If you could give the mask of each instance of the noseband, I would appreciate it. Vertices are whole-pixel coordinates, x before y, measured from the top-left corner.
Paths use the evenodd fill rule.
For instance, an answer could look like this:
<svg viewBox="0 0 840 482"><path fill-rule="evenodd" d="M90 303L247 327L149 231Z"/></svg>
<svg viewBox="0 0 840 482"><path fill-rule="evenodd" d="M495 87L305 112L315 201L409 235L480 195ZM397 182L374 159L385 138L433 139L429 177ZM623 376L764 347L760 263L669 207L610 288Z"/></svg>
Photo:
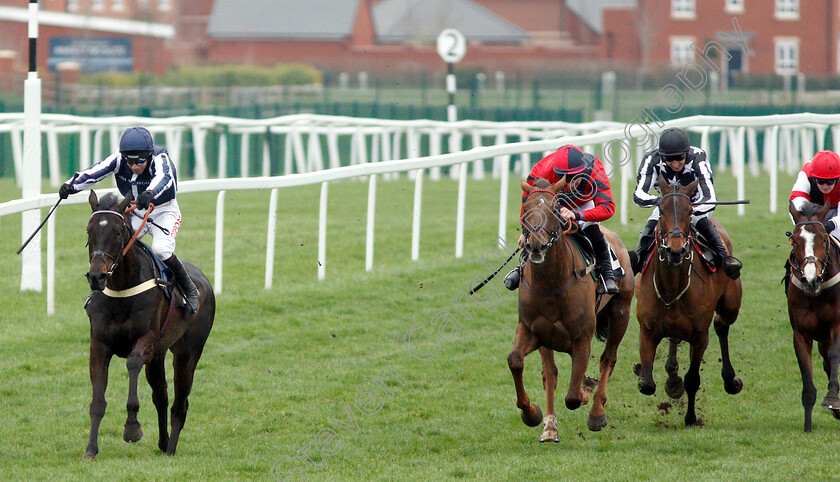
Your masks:
<svg viewBox="0 0 840 482"><path fill-rule="evenodd" d="M660 229L657 233L657 237L660 238L657 244L657 253L660 261L666 261L666 251L670 240L676 237L681 237L685 239L681 248L686 250L686 254L680 261L677 266L681 265L683 260L689 259L692 255L692 251L689 246L691 235L684 232L678 227L676 226L672 229L663 235L661 235L661 216L660 219ZM682 196L691 201L691 198L687 194L678 192L674 192L663 195L661 198L660 203L666 198L672 196ZM674 218L677 219L676 205L674 205Z"/></svg>
<svg viewBox="0 0 840 482"><path fill-rule="evenodd" d="M578 229L578 225L573 221L567 221L561 216L557 205L557 201L560 195L548 190L540 189L530 191L529 196L534 193L547 193L552 195L552 201L551 214L560 221L550 232L543 226L539 224L533 227L533 232L523 225L523 234L525 237L526 245L531 234L543 231L548 232L549 240L544 245L547 249L554 245L559 240L562 235L575 233ZM563 227L564 224L568 224L568 227Z"/></svg>

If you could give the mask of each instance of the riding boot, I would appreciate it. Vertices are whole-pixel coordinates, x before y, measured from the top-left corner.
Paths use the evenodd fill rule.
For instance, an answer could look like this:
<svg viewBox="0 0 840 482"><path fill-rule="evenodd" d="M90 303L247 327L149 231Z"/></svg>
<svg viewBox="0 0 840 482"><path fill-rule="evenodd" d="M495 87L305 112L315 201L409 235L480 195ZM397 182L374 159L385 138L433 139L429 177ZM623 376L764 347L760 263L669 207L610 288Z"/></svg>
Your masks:
<svg viewBox="0 0 840 482"><path fill-rule="evenodd" d="M508 289L512 291L516 290L519 286L521 274L521 267L517 266L506 275L503 281L504 286Z"/></svg>
<svg viewBox="0 0 840 482"><path fill-rule="evenodd" d="M734 280L739 278L742 265L740 261L729 255L728 251L712 221L707 217L699 219L695 225L698 231L712 247L716 254L716 260L727 276Z"/></svg>
<svg viewBox="0 0 840 482"><path fill-rule="evenodd" d="M179 259L174 254L163 262L173 271L176 281L183 291L186 298L188 311L190 315L194 314L197 310L199 306L199 293L189 274Z"/></svg>
<svg viewBox="0 0 840 482"><path fill-rule="evenodd" d="M632 271L634 275L639 273L643 269L652 245L654 241L654 231L659 221L655 219L649 219L640 234L640 236L635 250L628 253L630 258Z"/></svg>
<svg viewBox="0 0 840 482"><path fill-rule="evenodd" d="M583 233L591 242L597 262L597 269L602 281L598 286L596 290L596 294L615 294L619 292L612 266L612 262L608 245L598 225L594 224L583 229Z"/></svg>

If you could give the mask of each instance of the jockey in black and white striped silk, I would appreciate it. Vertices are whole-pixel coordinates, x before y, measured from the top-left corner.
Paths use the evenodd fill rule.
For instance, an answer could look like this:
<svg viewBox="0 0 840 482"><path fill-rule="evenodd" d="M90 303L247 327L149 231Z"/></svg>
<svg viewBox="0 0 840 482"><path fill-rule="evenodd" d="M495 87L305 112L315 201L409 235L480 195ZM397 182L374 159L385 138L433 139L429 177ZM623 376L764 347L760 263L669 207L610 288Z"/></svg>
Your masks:
<svg viewBox="0 0 840 482"><path fill-rule="evenodd" d="M122 134L118 150L100 162L80 172L61 186L58 194L62 199L92 186L109 175L114 174L118 189L124 197L130 194L137 202L138 213L143 217L150 204L154 204L154 209L148 218L155 224L146 223L140 236L150 232L153 239L151 246L154 253L172 269L179 284L184 290L190 309L194 313L198 308L198 291L186 270L174 253L176 246L176 238L181 222L181 212L176 199L177 187L177 175L175 167L165 148L154 145L151 133L143 127L130 127ZM142 222L142 217L131 217L132 228L136 231Z"/></svg>
<svg viewBox="0 0 840 482"><path fill-rule="evenodd" d="M660 191L658 183L660 175L671 185L677 184L685 186L697 179L699 183L692 200L695 205L691 220L693 226L710 242L716 253L716 262L730 278L737 279L740 275L741 263L728 254L726 247L709 217L715 209L715 204L703 204L716 202L716 197L711 168L705 150L690 145L687 133L679 128L670 128L663 131L660 137L658 148L647 153L639 167L636 189L634 193L634 203L641 207L654 207L653 211L642 231L636 249L629 253L634 273L641 272L654 240L654 229L657 225L660 213L658 208L659 196L650 194L651 189Z"/></svg>
<svg viewBox="0 0 840 482"><path fill-rule="evenodd" d="M794 184L790 198L797 210L801 211L806 202L810 202L823 205L829 202L830 208L823 223L827 232L840 240L840 213L838 213L838 203L840 203L840 186L837 185L840 178L840 157L837 153L830 151L821 151L816 154L813 160L805 164L800 171Z"/></svg>

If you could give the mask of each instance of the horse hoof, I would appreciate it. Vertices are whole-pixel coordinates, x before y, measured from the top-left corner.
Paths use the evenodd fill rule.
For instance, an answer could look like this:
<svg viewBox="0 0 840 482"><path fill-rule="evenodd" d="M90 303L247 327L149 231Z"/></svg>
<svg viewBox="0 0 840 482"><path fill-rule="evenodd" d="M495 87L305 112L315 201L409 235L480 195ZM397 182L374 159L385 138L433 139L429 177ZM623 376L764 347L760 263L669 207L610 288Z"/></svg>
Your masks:
<svg viewBox="0 0 840 482"><path fill-rule="evenodd" d="M540 408L536 404L531 403L529 411L523 410L521 413L521 419L527 426L532 427L538 426L543 420L543 416ZM533 412L529 417L528 411Z"/></svg>
<svg viewBox="0 0 840 482"><path fill-rule="evenodd" d="M840 420L840 410L836 409L832 409L831 412L835 419L836 419Z"/></svg>
<svg viewBox="0 0 840 482"><path fill-rule="evenodd" d="M556 420L556 416L552 415L548 415L545 419L544 429L539 440L541 443L548 442L559 442L559 435L557 429Z"/></svg>
<svg viewBox="0 0 840 482"><path fill-rule="evenodd" d="M95 461L96 453L86 453L84 457L85 460Z"/></svg>
<svg viewBox="0 0 840 482"><path fill-rule="evenodd" d="M607 419L606 415L598 417L593 417L591 414L588 419L587 424L589 430L595 432L602 430L607 424Z"/></svg>
<svg viewBox="0 0 840 482"><path fill-rule="evenodd" d="M684 385L682 379L676 376L673 380L669 378L666 382L665 391L668 396L673 399L680 399L683 395L685 391Z"/></svg>
<svg viewBox="0 0 840 482"><path fill-rule="evenodd" d="M656 388L655 382L648 384L640 380L638 384L638 389L642 394L650 396L655 394Z"/></svg>
<svg viewBox="0 0 840 482"><path fill-rule="evenodd" d="M702 419L699 419L695 417L692 417L686 416L685 420L685 424L687 428L698 427L703 427L704 423Z"/></svg>
<svg viewBox="0 0 840 482"><path fill-rule="evenodd" d="M124 428L124 433L123 437L125 442L133 443L141 440L143 436L143 432L140 423L134 423L132 424L126 424Z"/></svg>
<svg viewBox="0 0 840 482"><path fill-rule="evenodd" d="M600 380L592 377L586 376L582 384L582 387L585 392L590 393L596 388L600 382Z"/></svg>
<svg viewBox="0 0 840 482"><path fill-rule="evenodd" d="M743 387L743 381L738 377L734 377L731 382L725 382L724 386L727 393L733 395L740 393ZM839 404L837 408L840 408Z"/></svg>
<svg viewBox="0 0 840 482"><path fill-rule="evenodd" d="M633 366L633 371L636 376L640 376L641 370L641 364L639 363L635 363Z"/></svg>
<svg viewBox="0 0 840 482"><path fill-rule="evenodd" d="M836 410L840 409L840 399L836 398L825 397L821 405L824 409L825 408L832 410ZM835 417L837 416L835 413Z"/></svg>
<svg viewBox="0 0 840 482"><path fill-rule="evenodd" d="M575 410L577 409L583 404L581 400L577 399L568 399L564 401L567 408L567 409L571 410Z"/></svg>

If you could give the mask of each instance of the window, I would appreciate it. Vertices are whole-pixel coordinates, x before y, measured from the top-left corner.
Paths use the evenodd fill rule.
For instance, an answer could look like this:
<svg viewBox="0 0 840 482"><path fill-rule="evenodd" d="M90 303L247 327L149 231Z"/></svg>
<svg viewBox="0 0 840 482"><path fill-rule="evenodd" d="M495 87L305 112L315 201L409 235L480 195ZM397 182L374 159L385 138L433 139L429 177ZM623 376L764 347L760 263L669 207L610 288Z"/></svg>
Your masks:
<svg viewBox="0 0 840 482"><path fill-rule="evenodd" d="M149 0L138 0L137 5L138 10L145 11L149 9Z"/></svg>
<svg viewBox="0 0 840 482"><path fill-rule="evenodd" d="M171 0L158 0L158 9L161 11L167 11L171 10L172 6L172 4Z"/></svg>
<svg viewBox="0 0 840 482"><path fill-rule="evenodd" d="M778 20L799 20L799 0L775 0L775 18Z"/></svg>
<svg viewBox="0 0 840 482"><path fill-rule="evenodd" d="M725 12L731 14L741 14L745 12L744 0L726 0L725 5Z"/></svg>
<svg viewBox="0 0 840 482"><path fill-rule="evenodd" d="M694 39L691 37L670 37L671 66L677 68L683 67L693 62L695 54L691 47L694 45Z"/></svg>
<svg viewBox="0 0 840 482"><path fill-rule="evenodd" d="M112 0L112 10L117 11L122 11L125 9L126 3L125 5L125 0Z"/></svg>
<svg viewBox="0 0 840 482"><path fill-rule="evenodd" d="M79 3L78 0L67 0L66 5L67 11L69 12L73 12L78 11L79 7Z"/></svg>
<svg viewBox="0 0 840 482"><path fill-rule="evenodd" d="M696 18L696 5L695 0L671 0L671 18L676 19L692 19Z"/></svg>
<svg viewBox="0 0 840 482"><path fill-rule="evenodd" d="M91 9L97 11L104 10L105 5L105 1L103 0L93 0L91 4Z"/></svg>
<svg viewBox="0 0 840 482"><path fill-rule="evenodd" d="M775 72L780 75L790 75L798 73L799 39L794 37L782 37L774 39L775 49Z"/></svg>

